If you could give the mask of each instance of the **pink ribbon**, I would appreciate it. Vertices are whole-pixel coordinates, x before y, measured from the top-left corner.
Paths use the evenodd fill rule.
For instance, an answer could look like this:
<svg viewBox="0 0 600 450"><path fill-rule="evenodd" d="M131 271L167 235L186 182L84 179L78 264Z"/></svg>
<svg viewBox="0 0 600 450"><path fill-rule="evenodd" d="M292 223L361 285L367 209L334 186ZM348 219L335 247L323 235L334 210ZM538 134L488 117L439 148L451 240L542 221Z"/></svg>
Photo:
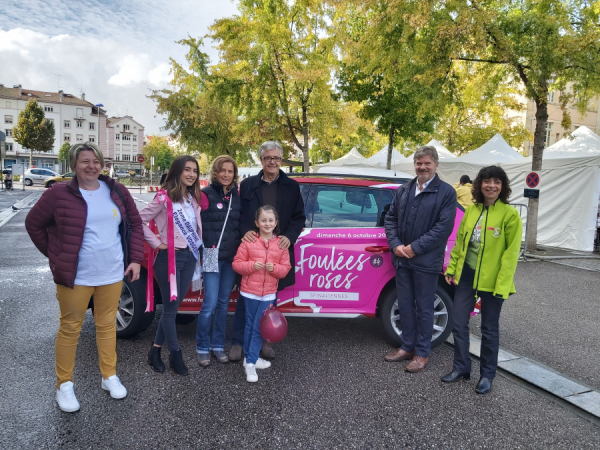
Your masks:
<svg viewBox="0 0 600 450"><path fill-rule="evenodd" d="M172 202L165 190L160 190L157 195L156 198L159 203L166 203L167 211L167 235L168 257L168 277L170 289L170 301L176 301L178 296L177 287L174 236L174 230L173 207ZM148 253L147 297L147 303L146 312L154 311L154 286L153 277L154 273L153 266L156 255L159 250L150 249ZM151 230L157 233L157 228L154 220L149 223Z"/></svg>

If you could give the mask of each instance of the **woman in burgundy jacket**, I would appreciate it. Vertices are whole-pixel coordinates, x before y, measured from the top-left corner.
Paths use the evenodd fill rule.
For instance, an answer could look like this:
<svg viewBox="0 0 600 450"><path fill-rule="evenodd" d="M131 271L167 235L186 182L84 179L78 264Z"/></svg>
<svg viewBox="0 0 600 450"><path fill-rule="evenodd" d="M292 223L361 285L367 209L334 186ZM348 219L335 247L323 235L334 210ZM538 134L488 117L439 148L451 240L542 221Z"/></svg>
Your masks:
<svg viewBox="0 0 600 450"><path fill-rule="evenodd" d="M90 298L94 296L94 317L100 369L102 376L102 388L110 392L111 397L118 399L126 397L127 393L116 374L116 317L124 275L129 275L132 281L139 279L140 265L143 259L143 237L142 222L133 199L124 186L101 174L104 162L101 151L93 144L88 142L71 146L69 153L70 168L76 173L70 182L55 183L42 196L26 217L26 228L34 244L48 259L56 286L60 312L60 323L56 341L57 402L62 411L69 412L77 411L80 406L74 394L72 378L78 339Z"/></svg>

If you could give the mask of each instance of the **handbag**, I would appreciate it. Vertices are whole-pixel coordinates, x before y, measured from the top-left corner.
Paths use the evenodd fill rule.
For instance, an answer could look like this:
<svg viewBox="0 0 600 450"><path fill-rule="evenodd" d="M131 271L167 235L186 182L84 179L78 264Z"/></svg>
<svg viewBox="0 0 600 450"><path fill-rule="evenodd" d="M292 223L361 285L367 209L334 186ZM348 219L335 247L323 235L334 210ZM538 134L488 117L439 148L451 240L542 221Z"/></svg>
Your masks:
<svg viewBox="0 0 600 450"><path fill-rule="evenodd" d="M227 213L220 236L218 243L216 247L209 248L203 247L202 254L202 268L203 272L218 273L219 271L218 263L219 249L223 235L227 222L232 202L233 204L233 197L231 197L229 203Z"/></svg>

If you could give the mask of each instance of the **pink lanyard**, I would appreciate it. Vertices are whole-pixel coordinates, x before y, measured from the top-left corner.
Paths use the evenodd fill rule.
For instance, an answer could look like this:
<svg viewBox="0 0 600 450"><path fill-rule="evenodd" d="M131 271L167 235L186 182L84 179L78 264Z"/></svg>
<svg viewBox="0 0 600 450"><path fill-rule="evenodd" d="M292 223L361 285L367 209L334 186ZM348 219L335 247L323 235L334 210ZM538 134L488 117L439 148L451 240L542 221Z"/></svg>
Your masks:
<svg viewBox="0 0 600 450"><path fill-rule="evenodd" d="M167 211L167 234L168 256L168 277L170 288L170 301L176 301L178 295L176 273L175 249L174 240L174 230L173 205L165 190L160 190L157 195L156 198L159 203L166 203ZM150 249L148 253L147 276L147 304L145 312L150 312L154 310L154 270L153 266L158 250L154 249ZM154 219L149 224L150 229L156 233L158 232Z"/></svg>

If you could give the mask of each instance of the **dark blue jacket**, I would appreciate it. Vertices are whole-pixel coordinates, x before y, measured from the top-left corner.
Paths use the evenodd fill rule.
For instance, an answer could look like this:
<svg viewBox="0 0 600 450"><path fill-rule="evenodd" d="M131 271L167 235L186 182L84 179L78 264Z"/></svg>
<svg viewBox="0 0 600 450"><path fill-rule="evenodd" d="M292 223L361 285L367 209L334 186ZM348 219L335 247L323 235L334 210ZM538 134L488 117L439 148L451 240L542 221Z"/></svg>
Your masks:
<svg viewBox="0 0 600 450"><path fill-rule="evenodd" d="M278 291L295 283L295 270L294 245L305 224L305 209L298 182L287 176L284 172L280 170L278 182L276 208L279 218L279 235L286 236L291 242L289 250L292 268L285 277L279 281ZM243 237L247 231L256 230L255 221L255 214L258 208L263 206L262 197L262 179L263 171L261 170L258 175L249 177L241 182L240 187L241 208L240 225L240 236Z"/></svg>
<svg viewBox="0 0 600 450"><path fill-rule="evenodd" d="M408 216L406 209L411 191L414 196L414 188L417 178L399 187L384 222L387 239L392 255L392 261L395 267L403 267L424 272L437 273L442 272L445 251L447 240L453 229L457 205L456 200L456 193L453 187L439 179L437 173L430 183L419 195L420 199L418 212L413 222L407 220ZM399 245L410 245L415 254L413 258L408 259L395 256L392 250ZM407 235L409 239L404 239Z"/></svg>
<svg viewBox="0 0 600 450"><path fill-rule="evenodd" d="M202 238L204 247L210 248L217 245L220 238L230 201L232 202L231 207L219 249L218 261L225 261L232 262L234 258L241 241L241 237L239 227L241 204L237 186L233 187L226 196L224 193L222 185L214 180L212 184L202 189L202 192L208 197L209 207L201 211L202 231Z"/></svg>

